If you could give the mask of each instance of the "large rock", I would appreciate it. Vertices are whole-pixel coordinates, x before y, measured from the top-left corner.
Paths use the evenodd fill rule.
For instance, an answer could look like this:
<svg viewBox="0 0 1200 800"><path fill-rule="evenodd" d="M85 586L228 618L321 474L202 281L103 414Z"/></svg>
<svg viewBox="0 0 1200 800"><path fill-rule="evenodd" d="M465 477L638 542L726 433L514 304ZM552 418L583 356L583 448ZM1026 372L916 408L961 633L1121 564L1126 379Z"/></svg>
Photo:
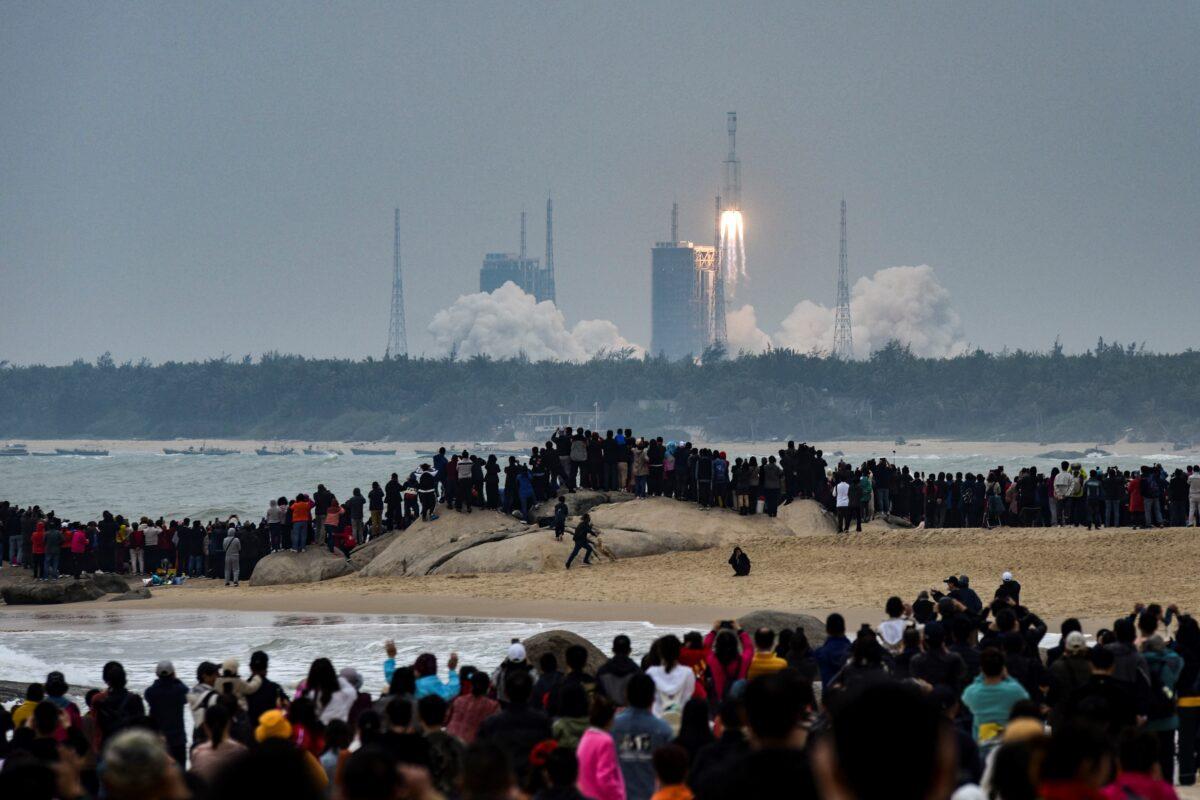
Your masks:
<svg viewBox="0 0 1200 800"><path fill-rule="evenodd" d="M298 554L290 550L284 550L266 556L255 565L250 584L257 586L262 586L319 582L347 575L355 571L354 566L341 555L331 555L322 547L310 546L302 553Z"/></svg>
<svg viewBox="0 0 1200 800"><path fill-rule="evenodd" d="M104 596L105 592L91 578L71 579L44 582L32 581L13 585L0 590L0 596L7 605L34 605L57 604L92 601Z"/></svg>
<svg viewBox="0 0 1200 800"><path fill-rule="evenodd" d="M391 531L383 534L355 548L350 555L351 561L356 570L364 567L391 544L400 533L396 531Z"/></svg>
<svg viewBox="0 0 1200 800"><path fill-rule="evenodd" d="M144 585L109 598L109 602L133 600L146 599L150 599L152 595L150 589Z"/></svg>
<svg viewBox="0 0 1200 800"><path fill-rule="evenodd" d="M607 659L603 652L588 640L570 631L556 629L535 634L523 641L528 661L536 667L542 655L548 652L553 652L557 659L560 671L567 671L565 653L568 647L581 644L588 652L588 659L585 671L593 675Z"/></svg>
<svg viewBox="0 0 1200 800"><path fill-rule="evenodd" d="M580 489L574 493L566 492L561 493L566 501L569 517L575 517L589 512L599 506L608 504L621 503L634 499L634 495L624 492L611 492ZM552 520L557 501L557 496L536 505L533 510L533 517L540 522L547 519Z"/></svg>
<svg viewBox="0 0 1200 800"><path fill-rule="evenodd" d="M392 537L392 541L361 570L360 574L369 577L417 576L430 574L460 553L485 543L504 540L537 528L495 511L477 510L469 514L444 510L436 520L415 522L408 528Z"/></svg>
<svg viewBox="0 0 1200 800"><path fill-rule="evenodd" d="M810 615L771 610L760 610L749 613L737 620L739 626L752 634L754 630L764 627L778 632L786 628L794 629L798 628L803 629L810 645L815 648L824 643L827 637L824 622Z"/></svg>
<svg viewBox="0 0 1200 800"><path fill-rule="evenodd" d="M501 540L486 542L461 551L432 570L432 574L463 574L496 572L517 573L540 572L564 569L566 560L574 547L569 531L562 541L556 541L551 530L539 529L519 533ZM687 535L674 531L653 533L606 528L601 538L605 547L618 559L654 555L670 552L703 550L721 544L721 536L712 532L701 532ZM597 553L595 559L605 560L606 556Z"/></svg>
<svg viewBox="0 0 1200 800"><path fill-rule="evenodd" d="M88 577L105 593L114 594L123 594L130 591L130 584L127 579L119 575L111 573L98 573Z"/></svg>

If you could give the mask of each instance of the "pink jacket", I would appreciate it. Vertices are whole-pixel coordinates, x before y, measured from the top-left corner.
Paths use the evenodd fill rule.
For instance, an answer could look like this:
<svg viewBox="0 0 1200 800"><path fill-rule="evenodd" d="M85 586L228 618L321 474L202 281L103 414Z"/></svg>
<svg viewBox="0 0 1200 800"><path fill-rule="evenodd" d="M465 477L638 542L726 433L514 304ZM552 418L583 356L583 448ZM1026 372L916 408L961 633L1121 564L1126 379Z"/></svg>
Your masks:
<svg viewBox="0 0 1200 800"><path fill-rule="evenodd" d="M78 529L73 532L70 549L73 554L81 554L86 552L88 541L86 532L82 529Z"/></svg>
<svg viewBox="0 0 1200 800"><path fill-rule="evenodd" d="M725 668L720 664L713 651L713 645L716 635L716 631L711 631L705 636L704 643L706 651L706 660L718 701L724 698L727 684L746 678L754 653L753 643L748 633L744 631L738 631L741 648L741 657L737 664L737 675L728 674Z"/></svg>
<svg viewBox="0 0 1200 800"><path fill-rule="evenodd" d="M614 741L609 733L594 727L589 727L584 731L575 753L579 764L578 790L583 794L595 800L625 800L626 796L625 786Z"/></svg>
<svg viewBox="0 0 1200 800"><path fill-rule="evenodd" d="M1124 772L1120 774L1114 782L1102 788L1100 793L1111 800L1125 800L1131 796L1153 800L1177 800L1177 794L1170 783L1139 773Z"/></svg>

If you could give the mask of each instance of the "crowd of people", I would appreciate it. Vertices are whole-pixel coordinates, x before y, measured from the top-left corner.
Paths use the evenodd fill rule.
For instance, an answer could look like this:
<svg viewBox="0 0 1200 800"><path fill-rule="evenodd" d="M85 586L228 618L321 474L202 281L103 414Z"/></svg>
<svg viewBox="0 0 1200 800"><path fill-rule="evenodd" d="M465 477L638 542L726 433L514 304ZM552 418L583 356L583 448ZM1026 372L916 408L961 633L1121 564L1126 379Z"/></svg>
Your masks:
<svg viewBox="0 0 1200 800"><path fill-rule="evenodd" d="M154 682L135 693L120 662L109 662L97 671L105 688L76 695L60 671L29 685L24 698L0 713L0 796L27 800L237 798L388 800L399 798L659 800L756 797L1041 800L1103 800L1176 797L1172 783L1195 784L1200 720L1200 626L1174 606L1140 605L1107 628L1085 634L1078 620L1066 619L1056 646L1040 649L1047 625L1022 601L1022 585L1006 572L986 604L964 576L951 576L943 588L886 600L881 622L849 632L843 615L830 613L821 632L804 623L793 628L744 630L734 620L718 620L710 630L664 635L638 655L624 634L611 641L611 656L601 660L580 642L532 659L518 640L489 664L466 665L452 652L443 667L431 652L401 664L390 640L377 673L365 675L319 656L296 686L281 686L269 678L270 655L254 651L245 673L236 658L198 664L186 684L169 660L158 663Z"/></svg>
<svg viewBox="0 0 1200 800"><path fill-rule="evenodd" d="M1200 520L1200 464L1167 472L1160 463L1131 470L1091 468L1065 461L1045 476L1035 467L1020 468L1014 479L1002 465L985 473L931 473L896 466L883 457L852 466L841 459L831 465L820 448L790 441L774 455L729 458L724 451L656 438L635 437L631 429L601 432L560 428L545 445L532 447L527 457L449 453L445 447L404 477L394 472L384 485L375 480L366 492L356 486L341 500L321 483L314 492L271 500L258 522L233 517L203 521L115 515L107 511L88 523L60 519L54 512L9 501L0 502L0 563L23 567L43 581L97 571L147 575L221 578L236 586L264 555L284 549L300 552L313 545L348 558L354 548L389 531L402 530L418 519L437 520L439 507L463 513L484 510L516 515L533 524L536 504L583 489L667 498L749 514L777 515L779 508L799 498L815 500L837 518L839 533L881 515L925 528L991 527L1003 525L1101 527L1195 526ZM557 509L539 521L563 535Z"/></svg>

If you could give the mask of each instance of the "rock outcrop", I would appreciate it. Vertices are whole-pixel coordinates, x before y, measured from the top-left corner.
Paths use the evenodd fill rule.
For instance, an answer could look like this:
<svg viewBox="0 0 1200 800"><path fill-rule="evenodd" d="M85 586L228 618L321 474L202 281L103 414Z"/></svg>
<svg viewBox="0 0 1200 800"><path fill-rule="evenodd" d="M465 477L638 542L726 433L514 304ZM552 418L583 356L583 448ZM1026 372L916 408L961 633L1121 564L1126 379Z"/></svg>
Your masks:
<svg viewBox="0 0 1200 800"><path fill-rule="evenodd" d="M383 534L362 545L355 548L350 554L351 562L356 570L363 568L393 542L399 532L393 531Z"/></svg>
<svg viewBox="0 0 1200 800"><path fill-rule="evenodd" d="M526 639L522 643L526 650L527 660L536 667L543 654L553 652L558 662L558 667L563 673L567 671L565 654L568 647L575 645L583 646L588 651L588 660L584 671L593 675L608 659L598 647L586 639L570 631L557 629L538 633Z"/></svg>
<svg viewBox="0 0 1200 800"><path fill-rule="evenodd" d="M0 590L0 596L7 605L45 605L92 601L104 596L106 592L90 578L72 579L43 582L33 581L11 585Z"/></svg>
<svg viewBox="0 0 1200 800"><path fill-rule="evenodd" d="M577 517L589 512L601 505L622 503L635 498L633 494L622 492L606 492L579 489L575 493L565 492L561 493L566 501L569 517ZM533 517L541 524L551 524L557 500L557 496L536 505L532 512Z"/></svg>
<svg viewBox="0 0 1200 800"><path fill-rule="evenodd" d="M148 587L143 586L121 593L109 598L109 602L146 599L150 599L152 595Z"/></svg>
<svg viewBox="0 0 1200 800"><path fill-rule="evenodd" d="M785 628L794 629L798 628L803 629L810 645L815 648L824 643L827 637L824 622L810 615L771 610L760 610L749 613L737 620L738 626L752 634L755 629L766 627L777 633Z"/></svg>
<svg viewBox="0 0 1200 800"><path fill-rule="evenodd" d="M393 541L366 566L360 571L366 577L384 576L392 577L433 574L445 563L461 553L487 543L505 540L538 529L513 518L491 511L477 510L470 514L444 510L438 519L429 522L418 520L407 529L395 535Z"/></svg>
<svg viewBox="0 0 1200 800"><path fill-rule="evenodd" d="M99 573L88 576L103 592L111 594L123 594L130 591L131 585L129 581L123 576L110 573ZM140 578L135 583L140 586Z"/></svg>
<svg viewBox="0 0 1200 800"><path fill-rule="evenodd" d="M250 582L253 586L263 586L287 584L310 583L328 580L350 574L356 570L341 554L331 555L322 547L310 546L302 553L298 554L290 550L284 550L266 556L256 564Z"/></svg>
<svg viewBox="0 0 1200 800"><path fill-rule="evenodd" d="M832 517L813 501L799 501L782 508L775 519L764 515L740 516L724 509L703 510L694 503L662 498L635 500L629 494L582 491L566 495L569 508L568 533L561 542L554 539L551 531L496 512L478 509L470 514L444 510L436 521L416 521L410 528L364 546L352 554L352 559L364 577L395 577L443 574L528 573L562 569L572 547L570 532L579 521L577 513L589 513L607 548L619 559L729 546L757 536L827 535L835 530ZM553 500L539 506L536 513L551 512Z"/></svg>

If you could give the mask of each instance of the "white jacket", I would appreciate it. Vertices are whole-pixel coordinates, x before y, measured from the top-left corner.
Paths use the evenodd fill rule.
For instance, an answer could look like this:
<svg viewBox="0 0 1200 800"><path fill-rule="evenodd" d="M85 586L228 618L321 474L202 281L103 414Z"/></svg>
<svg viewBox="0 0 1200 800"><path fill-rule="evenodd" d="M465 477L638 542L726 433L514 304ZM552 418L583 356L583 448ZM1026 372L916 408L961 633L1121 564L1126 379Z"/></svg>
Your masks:
<svg viewBox="0 0 1200 800"><path fill-rule="evenodd" d="M692 696L695 686L695 675L691 668L678 663L669 673L661 666L652 666L645 672L656 684L656 691L652 712L659 717L672 717L677 721L682 711L683 707Z"/></svg>
<svg viewBox="0 0 1200 800"><path fill-rule="evenodd" d="M332 695L328 703L322 708L317 693L310 690L306 694L318 707L318 716L322 723L327 724L336 718L347 722L349 713L358 695L357 690L344 678L339 675L339 690Z"/></svg>

